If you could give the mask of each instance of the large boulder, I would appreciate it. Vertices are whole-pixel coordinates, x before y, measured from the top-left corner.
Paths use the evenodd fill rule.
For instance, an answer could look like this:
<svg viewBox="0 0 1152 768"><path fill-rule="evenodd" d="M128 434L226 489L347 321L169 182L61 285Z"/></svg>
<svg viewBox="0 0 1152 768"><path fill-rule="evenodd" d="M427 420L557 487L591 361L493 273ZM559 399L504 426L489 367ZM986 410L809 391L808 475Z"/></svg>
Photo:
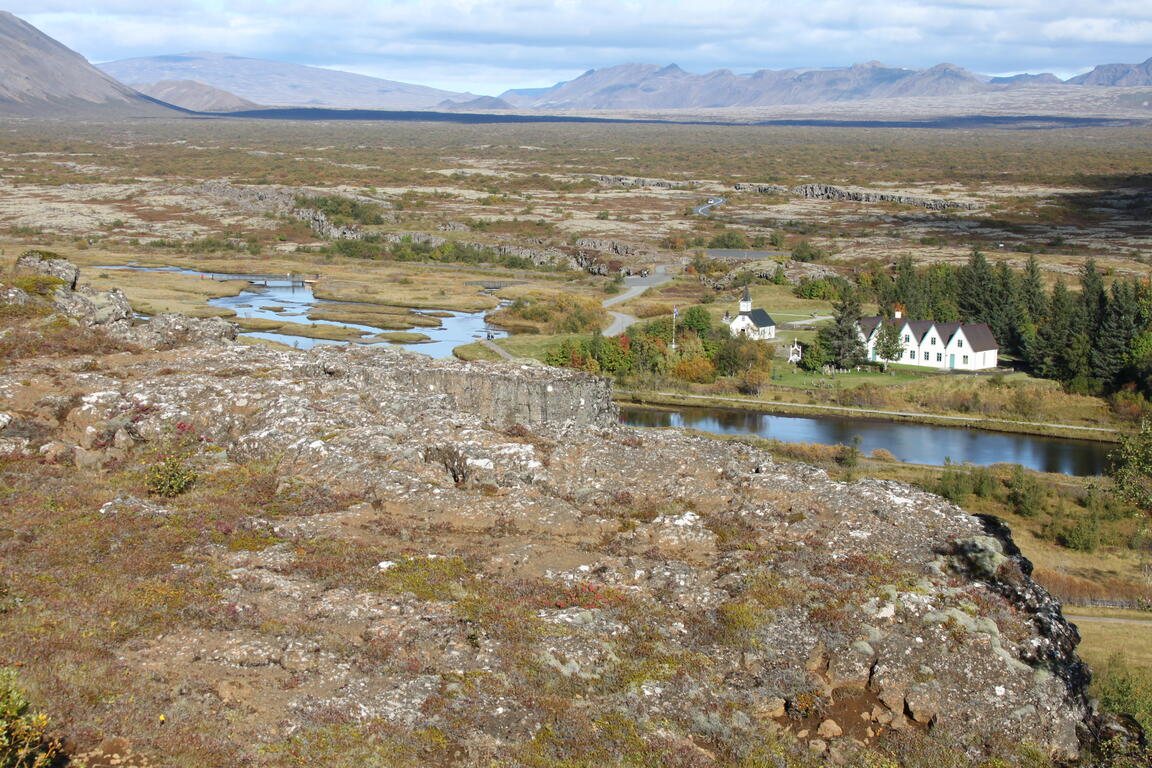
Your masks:
<svg viewBox="0 0 1152 768"><path fill-rule="evenodd" d="M87 286L81 286L79 290L69 290L62 285L55 294L54 303L58 311L76 320L81 324L88 327L102 326L107 327L115 324L128 325L135 315L125 294L118 287L105 292L96 291Z"/></svg>
<svg viewBox="0 0 1152 768"><path fill-rule="evenodd" d="M70 290L75 290L79 274L79 268L67 260L55 254L43 251L31 250L22 254L17 261L15 267L16 274L38 274L50 276L62 280L65 286Z"/></svg>
<svg viewBox="0 0 1152 768"><path fill-rule="evenodd" d="M161 349L187 345L206 346L225 344L235 341L238 331L237 325L219 318L194 318L179 314L169 313L151 317L144 324L133 327L124 335L125 339L146 348Z"/></svg>

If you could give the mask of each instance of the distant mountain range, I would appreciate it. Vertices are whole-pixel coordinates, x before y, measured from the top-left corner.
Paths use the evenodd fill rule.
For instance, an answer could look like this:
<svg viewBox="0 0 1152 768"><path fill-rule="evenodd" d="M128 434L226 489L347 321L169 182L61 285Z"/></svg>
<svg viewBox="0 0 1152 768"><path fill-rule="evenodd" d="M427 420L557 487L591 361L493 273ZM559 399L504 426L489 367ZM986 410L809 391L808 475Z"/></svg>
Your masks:
<svg viewBox="0 0 1152 768"><path fill-rule="evenodd" d="M1141 64L1106 64L1063 82L1052 74L1028 74L994 78L973 73L952 64L939 64L927 69L900 68L872 62L841 68L761 70L746 75L720 69L700 76L673 65L627 64L589 71L572 80L548 88L512 89L498 97L478 96L315 67L216 53L193 53L121 60L93 67L83 57L9 13L0 11L0 115L181 115L187 111L222 112L261 109L260 105L370 110L511 111L567 111L747 107L920 97L960 96L1034 88L1152 86L1152 58ZM123 82L139 83L134 90Z"/></svg>
<svg viewBox="0 0 1152 768"><path fill-rule="evenodd" d="M1109 64L1096 66L1091 72L1071 78L1065 82L1076 85L1103 86L1143 86L1152 85L1152 57L1141 64Z"/></svg>
<svg viewBox="0 0 1152 768"><path fill-rule="evenodd" d="M0 115L55 116L146 116L179 115L179 111L133 90L93 67L81 56L10 13L0 10Z"/></svg>
<svg viewBox="0 0 1152 768"><path fill-rule="evenodd" d="M97 65L101 70L123 82L151 83L166 80L192 80L226 91L245 100L264 105L371 109L429 109L446 100L465 102L477 98L475 94L454 92L356 74L289 63L250 58L223 53L186 53L120 60Z"/></svg>
<svg viewBox="0 0 1152 768"><path fill-rule="evenodd" d="M763 70L741 76L724 69L701 75L687 72L675 65L628 64L588 71L576 79L545 89L508 90L499 98L519 109L548 110L614 110L740 107L822 103L865 99L952 96L1024 87L1063 85L1061 80L1053 74L1028 74L994 78L978 75L951 64L939 64L927 69L897 68L873 61L844 68ZM1152 59L1140 65L1117 64L1098 66L1091 72L1068 81L1072 85L1152 85Z"/></svg>

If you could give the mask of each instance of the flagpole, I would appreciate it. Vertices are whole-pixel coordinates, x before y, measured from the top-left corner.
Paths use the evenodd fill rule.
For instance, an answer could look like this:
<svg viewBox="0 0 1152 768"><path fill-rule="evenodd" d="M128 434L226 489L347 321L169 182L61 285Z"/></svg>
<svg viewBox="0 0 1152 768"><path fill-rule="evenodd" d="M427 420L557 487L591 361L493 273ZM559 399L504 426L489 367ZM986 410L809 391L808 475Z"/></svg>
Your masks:
<svg viewBox="0 0 1152 768"><path fill-rule="evenodd" d="M672 323L672 329L671 348L674 352L676 349L676 339L675 332L676 320L678 317L678 308L674 306L674 309Z"/></svg>

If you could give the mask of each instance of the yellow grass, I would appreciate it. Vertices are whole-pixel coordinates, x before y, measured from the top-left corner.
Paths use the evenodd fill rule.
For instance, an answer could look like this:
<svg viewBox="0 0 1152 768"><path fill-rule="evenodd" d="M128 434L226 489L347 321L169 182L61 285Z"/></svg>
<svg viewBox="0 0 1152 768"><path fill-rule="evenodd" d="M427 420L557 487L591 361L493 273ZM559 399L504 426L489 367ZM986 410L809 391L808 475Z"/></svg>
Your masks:
<svg viewBox="0 0 1152 768"><path fill-rule="evenodd" d="M1092 666L1102 666L1113 653L1122 653L1129 665L1146 668L1152 668L1152 620L1143 624L1108 622L1089 619L1078 619L1074 621L1080 631L1083 640L1078 649L1081 656Z"/></svg>
<svg viewBox="0 0 1152 768"><path fill-rule="evenodd" d="M320 303L308 312L309 319L358 324L391 330L398 330L416 327L437 327L441 324L438 318L413 312L405 308L380 305L363 305L351 306L328 303Z"/></svg>
<svg viewBox="0 0 1152 768"><path fill-rule="evenodd" d="M269 332L287 335L318 339L341 341L357 341L368 335L365 331L322 323L312 324L293 323L261 318L233 318L232 321L246 331Z"/></svg>

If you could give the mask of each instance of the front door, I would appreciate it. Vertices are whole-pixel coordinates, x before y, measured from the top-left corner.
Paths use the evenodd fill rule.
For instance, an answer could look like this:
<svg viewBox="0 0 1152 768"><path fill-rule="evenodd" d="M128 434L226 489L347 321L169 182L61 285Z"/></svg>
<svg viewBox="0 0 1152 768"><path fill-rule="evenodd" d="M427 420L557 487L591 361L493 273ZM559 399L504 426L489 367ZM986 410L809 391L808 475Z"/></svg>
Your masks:
<svg viewBox="0 0 1152 768"><path fill-rule="evenodd" d="M955 354L950 354L949 357L949 367L954 369L955 365Z"/></svg>

